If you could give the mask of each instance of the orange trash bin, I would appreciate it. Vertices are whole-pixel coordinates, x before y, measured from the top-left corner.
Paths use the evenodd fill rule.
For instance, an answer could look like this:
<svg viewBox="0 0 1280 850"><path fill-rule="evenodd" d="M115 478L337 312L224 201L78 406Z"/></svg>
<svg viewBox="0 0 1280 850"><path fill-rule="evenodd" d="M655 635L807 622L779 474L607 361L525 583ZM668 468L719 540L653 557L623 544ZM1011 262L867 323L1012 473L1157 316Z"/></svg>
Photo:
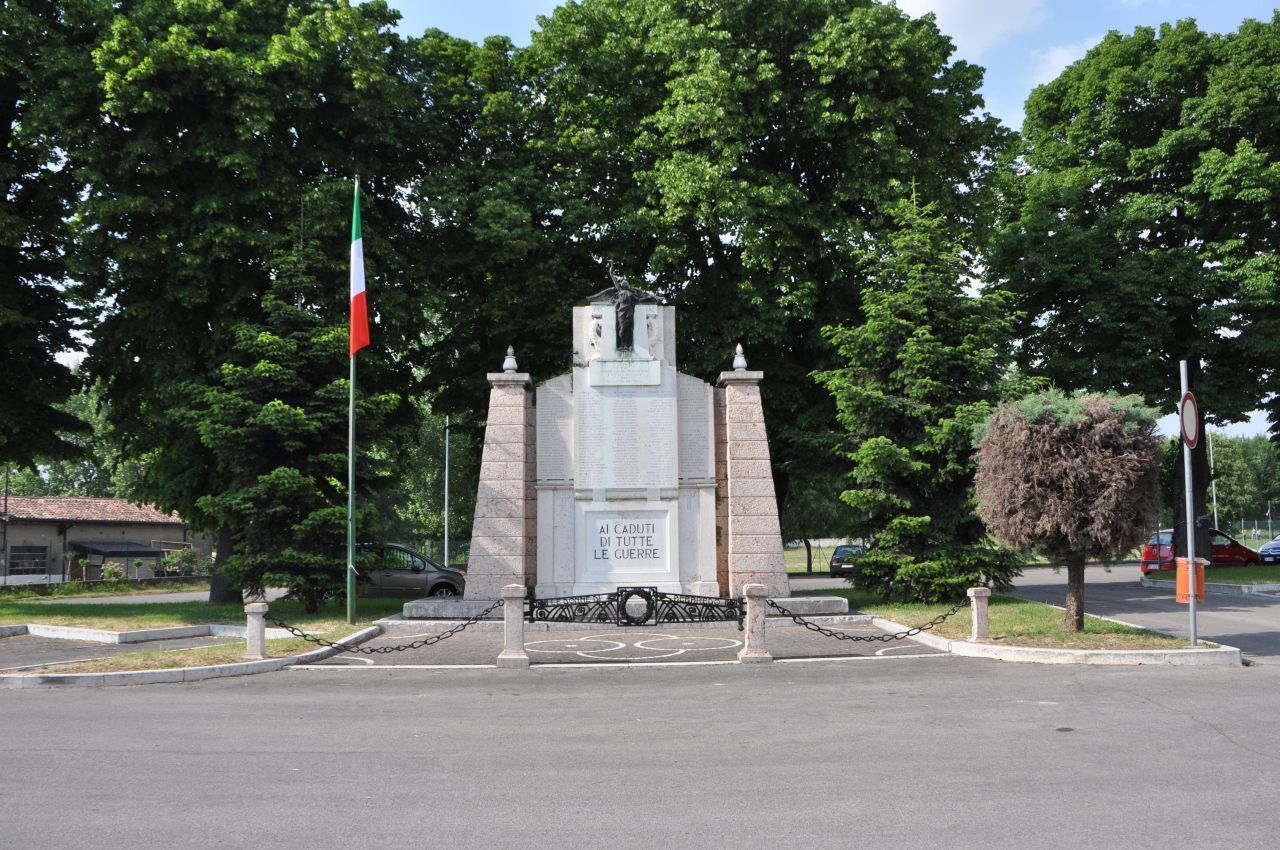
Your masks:
<svg viewBox="0 0 1280 850"><path fill-rule="evenodd" d="M1187 559L1179 556L1176 560L1176 599L1177 603L1189 604L1189 587L1187 563ZM1208 563L1204 558L1196 558L1196 601L1201 604L1204 600L1204 570Z"/></svg>

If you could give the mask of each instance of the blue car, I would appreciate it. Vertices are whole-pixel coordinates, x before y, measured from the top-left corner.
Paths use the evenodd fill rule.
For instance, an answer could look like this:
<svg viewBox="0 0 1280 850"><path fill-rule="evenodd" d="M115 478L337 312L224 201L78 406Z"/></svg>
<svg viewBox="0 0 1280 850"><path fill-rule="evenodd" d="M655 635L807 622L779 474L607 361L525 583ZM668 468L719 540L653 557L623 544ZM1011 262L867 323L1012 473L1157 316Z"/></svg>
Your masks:
<svg viewBox="0 0 1280 850"><path fill-rule="evenodd" d="M1280 563L1280 535L1262 546L1259 553L1263 563L1268 564L1273 564Z"/></svg>

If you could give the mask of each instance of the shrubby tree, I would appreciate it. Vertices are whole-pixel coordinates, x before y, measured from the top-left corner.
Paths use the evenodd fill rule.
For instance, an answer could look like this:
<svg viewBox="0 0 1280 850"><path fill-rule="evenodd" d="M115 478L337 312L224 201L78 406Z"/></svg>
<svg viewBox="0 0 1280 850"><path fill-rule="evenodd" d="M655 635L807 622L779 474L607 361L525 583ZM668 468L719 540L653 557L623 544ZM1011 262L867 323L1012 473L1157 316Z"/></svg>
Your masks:
<svg viewBox="0 0 1280 850"><path fill-rule="evenodd" d="M911 200L896 207L891 219L897 227L879 252L866 261L861 297L865 318L857 324L827 326L824 331L842 362L841 367L817 373L818 381L831 392L848 439L843 452L853 466L843 500L855 510L855 525L873 544L853 582L893 598L929 601L960 597L967 587L983 582L1004 591L1019 572L1013 554L985 545L985 532L974 511L972 430L988 416L1009 356L1004 352L1010 330L1003 293L990 287L974 295L965 291L969 269L963 253L936 210Z"/></svg>
<svg viewBox="0 0 1280 850"><path fill-rule="evenodd" d="M1067 566L1068 579L1064 630L1079 631L1084 627L1085 564L1091 559L1110 560L1145 540L1157 517L1160 503L1158 486L1160 442L1154 435L1156 413L1137 396L1097 395L1067 395L1057 390L1032 395L999 406L981 428L976 481L979 516L991 533L1013 547L1035 547Z"/></svg>

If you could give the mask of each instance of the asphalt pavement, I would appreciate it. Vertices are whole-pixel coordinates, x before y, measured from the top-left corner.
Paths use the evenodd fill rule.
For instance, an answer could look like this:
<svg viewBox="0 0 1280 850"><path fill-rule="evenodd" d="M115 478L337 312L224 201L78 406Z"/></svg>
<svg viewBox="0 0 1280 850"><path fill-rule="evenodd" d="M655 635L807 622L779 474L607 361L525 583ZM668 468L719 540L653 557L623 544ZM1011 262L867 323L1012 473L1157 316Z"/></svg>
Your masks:
<svg viewBox="0 0 1280 850"><path fill-rule="evenodd" d="M1276 845L1272 810L1280 765L1280 664L1240 668L1107 668L1008 664L953 656L847 662L806 662L756 666L556 666L521 671L315 668L184 685L0 691L3 844L22 848L325 847L574 848L730 847L1007 848L1262 848Z"/></svg>

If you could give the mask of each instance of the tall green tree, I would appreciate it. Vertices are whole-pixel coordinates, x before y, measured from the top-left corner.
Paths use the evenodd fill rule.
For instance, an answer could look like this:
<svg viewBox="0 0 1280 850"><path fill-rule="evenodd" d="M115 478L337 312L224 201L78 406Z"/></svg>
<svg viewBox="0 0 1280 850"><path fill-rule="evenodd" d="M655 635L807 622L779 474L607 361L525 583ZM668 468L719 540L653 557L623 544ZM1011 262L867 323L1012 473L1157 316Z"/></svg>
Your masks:
<svg viewBox="0 0 1280 850"><path fill-rule="evenodd" d="M413 384L402 361L390 361L387 351L408 352L421 334L410 310L402 257L392 249L392 236L405 230L411 215L395 193L412 179L415 103L402 66L404 44L391 29L398 17L380 0L365 3L250 0L235 3L141 0L118 7L93 55L98 115L69 132L68 165L92 189L77 211L81 296L97 306L87 367L102 384L123 453L146 460L135 496L178 511L198 529L217 533L219 559L232 552L235 531L216 499L238 486L190 416L178 415L223 380L222 365L239 356L236 329L259 315L274 274L268 260L292 243L299 228L323 240L333 271L328 285L344 293L350 190L334 181L364 172L366 253L375 326L369 361L388 365L363 375L372 389L386 382L409 390Z"/></svg>
<svg viewBox="0 0 1280 850"><path fill-rule="evenodd" d="M1171 411L1179 397L1178 360L1188 360L1192 388L1209 423L1236 422L1257 406L1271 405L1274 434L1280 435L1275 407L1280 389L1280 295L1277 288L1275 222L1280 216L1280 75L1280 14L1268 22L1246 21L1236 33L1220 36L1203 33L1191 19L1123 34L1113 32L1055 80L1034 90L1027 103L1021 166L1008 182L1002 211L1004 223L991 255L991 272L1013 295L1013 306L1021 313L1019 362L1063 388L1137 392L1158 409ZM1204 515L1208 467L1204 439L1193 456L1196 516ZM1181 513L1182 474L1177 474L1174 501ZM1186 520L1177 524L1180 543Z"/></svg>
<svg viewBox="0 0 1280 850"><path fill-rule="evenodd" d="M853 582L895 598L928 600L956 598L976 582L1006 589L1017 571L1013 557L984 546L985 530L974 511L972 433L988 416L1008 360L1006 349L1011 331L1004 294L992 287L974 295L964 291L970 272L965 254L936 211L913 200L894 209L895 230L878 254L866 261L862 301L865 318L857 324L827 326L824 331L843 361L840 368L817 373L818 381L832 393L846 437L843 451L852 464L849 486L841 497L854 509L862 535L873 544Z"/></svg>
<svg viewBox="0 0 1280 850"><path fill-rule="evenodd" d="M237 586L259 593L268 584L283 584L313 612L325 596L342 588L345 564L348 372L346 323L335 321L347 299L328 285L333 269L313 243L305 242L273 258L270 288L262 299L260 317L233 325L231 351L219 367L219 379L208 387L194 382L190 390L195 402L182 415L192 423L225 484L216 492L200 497L198 507L220 527L231 529L232 547L225 568ZM406 429L391 422L404 403L396 393L360 394L356 413L364 435L404 436ZM388 476L391 464L363 464L360 473L366 488L377 489L374 478Z"/></svg>
<svg viewBox="0 0 1280 850"><path fill-rule="evenodd" d="M60 160L60 149L65 143L64 89L87 77L89 67L88 45L96 28L90 3L15 0L0 5L0 198L0 332L0 462L27 465L74 455L78 448L66 435L85 429L80 421L61 407L78 385L69 367L54 358L61 352L80 347L74 334L80 315L66 296L68 224L81 185Z"/></svg>
<svg viewBox="0 0 1280 850"><path fill-rule="evenodd" d="M460 379L442 410L483 404L483 373L492 370L509 342L534 374L555 374L567 367L570 306L607 283L605 263L678 306L681 369L711 380L727 366L737 341L766 376L765 398L780 496L785 499L790 469L821 471L835 437L833 404L808 374L836 362L818 327L859 317L858 287L851 285L861 258L888 229L887 208L913 179L922 197L959 221L978 220L984 180L1003 135L994 118L980 114L981 69L951 58L952 46L929 18L916 20L872 0L720 0L587 0L565 4L543 20L528 50L512 52L496 41L472 52L440 38L427 39L437 52L468 53L475 81L436 109L478 129L460 142L469 152L452 193L463 201L457 220L445 215L437 226L464 236L456 309L439 309L440 352Z"/></svg>

